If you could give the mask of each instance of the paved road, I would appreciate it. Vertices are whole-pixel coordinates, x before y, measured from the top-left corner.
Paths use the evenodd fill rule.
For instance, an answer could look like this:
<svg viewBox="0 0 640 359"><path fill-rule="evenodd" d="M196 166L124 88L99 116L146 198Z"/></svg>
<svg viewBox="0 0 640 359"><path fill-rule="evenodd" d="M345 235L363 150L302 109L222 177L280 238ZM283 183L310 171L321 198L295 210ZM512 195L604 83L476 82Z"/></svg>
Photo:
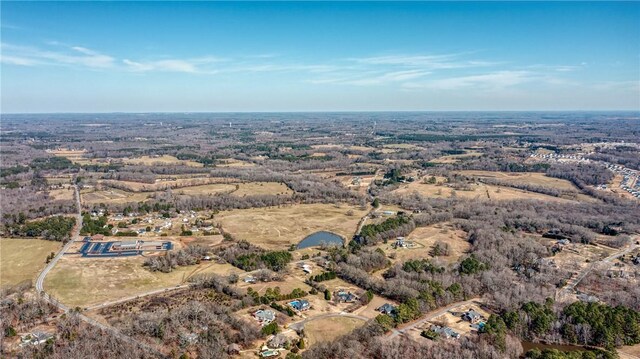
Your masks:
<svg viewBox="0 0 640 359"><path fill-rule="evenodd" d="M430 313L418 320L409 324L400 329L394 329L392 332L391 337L394 337L398 335L404 334L412 329L421 325L437 317L442 315L455 308L459 306L468 305L472 304L480 298L475 298L466 301L454 303Z"/></svg>
<svg viewBox="0 0 640 359"><path fill-rule="evenodd" d="M342 312L340 313L331 313L323 314L304 319L298 322L293 323L288 326L288 328L298 331L304 328L305 324L309 322L321 319L329 318L334 317L344 317L356 319L367 322L370 318L350 313Z"/></svg>
<svg viewBox="0 0 640 359"><path fill-rule="evenodd" d="M45 292L43 285L45 279L50 270L55 266L58 261L69 249L74 242L79 240L80 235L80 231L82 227L82 210L79 189L75 184L74 189L76 200L76 204L78 212L76 215L76 224L70 239L42 271L39 275L36 282L36 292L44 299L64 312L70 311L69 307L55 299ZM85 322L93 326L109 332L120 339L136 346L143 348L149 352L157 355L160 357L165 357L158 350L152 347L123 334L115 328L95 320L82 314L78 313L79 318Z"/></svg>
<svg viewBox="0 0 640 359"><path fill-rule="evenodd" d="M80 231L82 227L82 220L80 196L77 185L73 185L76 199L76 205L78 212L76 215L76 225L70 239L42 271L37 278L35 286L37 293L41 294L45 299L51 302L62 310L66 311L69 309L61 303L51 299L48 294L44 290L43 285L45 277L63 255L63 254L69 250L74 241L79 240Z"/></svg>

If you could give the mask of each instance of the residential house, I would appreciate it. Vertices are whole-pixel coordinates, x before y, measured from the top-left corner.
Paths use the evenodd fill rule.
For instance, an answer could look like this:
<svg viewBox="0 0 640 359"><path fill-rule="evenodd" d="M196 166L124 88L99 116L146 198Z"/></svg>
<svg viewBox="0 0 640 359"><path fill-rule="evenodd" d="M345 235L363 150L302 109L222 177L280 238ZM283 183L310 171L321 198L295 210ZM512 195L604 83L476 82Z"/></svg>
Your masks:
<svg viewBox="0 0 640 359"><path fill-rule="evenodd" d="M291 302L288 303L292 308L298 311L305 311L309 309L310 307L309 301L300 299L299 300L295 300Z"/></svg>
<svg viewBox="0 0 640 359"><path fill-rule="evenodd" d="M334 296L338 302L350 303L354 302L359 298L351 292L347 292L343 290L338 290L335 294Z"/></svg>
<svg viewBox="0 0 640 359"><path fill-rule="evenodd" d="M268 310L259 310L254 313L254 316L262 326L269 324L274 321L276 317L276 313L274 311L270 310L266 309Z"/></svg>
<svg viewBox="0 0 640 359"><path fill-rule="evenodd" d="M482 315L479 313L473 310L469 310L462 315L462 319L463 319L472 323L473 324L477 323L482 320Z"/></svg>
<svg viewBox="0 0 640 359"><path fill-rule="evenodd" d="M434 332L446 338L451 338L458 339L460 336L460 334L456 332L452 329L448 327L443 327L436 325L432 325L430 329Z"/></svg>
<svg viewBox="0 0 640 359"><path fill-rule="evenodd" d="M386 303L376 309L378 311L384 314L392 315L395 314L396 311L396 307L388 303Z"/></svg>

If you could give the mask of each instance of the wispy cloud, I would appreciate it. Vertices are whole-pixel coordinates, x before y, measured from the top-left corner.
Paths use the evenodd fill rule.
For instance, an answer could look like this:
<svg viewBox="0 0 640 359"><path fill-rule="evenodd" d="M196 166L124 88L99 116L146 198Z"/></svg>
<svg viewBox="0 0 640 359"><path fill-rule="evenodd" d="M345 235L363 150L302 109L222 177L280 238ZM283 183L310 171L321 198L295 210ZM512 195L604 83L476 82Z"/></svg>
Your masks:
<svg viewBox="0 0 640 359"><path fill-rule="evenodd" d="M75 47L63 47L59 46L54 50L46 50L25 46L20 46L4 43L1 44L2 54L1 61L4 63L26 66L47 65L73 65L91 68L105 68L114 67L115 58L83 47L73 46Z"/></svg>
<svg viewBox="0 0 640 359"><path fill-rule="evenodd" d="M441 90L457 90L467 88L472 88L488 90L493 90L502 89L533 81L540 80L542 76L530 71L514 71L507 70L503 71L497 71L481 74L465 76L460 76L437 79L425 82L415 83L417 82L405 83L403 86L408 89L419 89L423 88Z"/></svg>
<svg viewBox="0 0 640 359"><path fill-rule="evenodd" d="M557 86L576 84L562 74L577 71L586 67L585 63L564 65L522 64L517 66L503 61L490 61L474 58L472 53L430 54L388 54L380 56L341 58L316 62L300 61L277 54L268 53L242 56L231 58L212 56L181 58L166 56L138 59L130 57L119 58L84 46L73 46L53 41L40 48L2 43L1 63L19 66L66 66L81 69L118 71L136 73L168 72L201 75L226 74L232 76L248 74L296 73L294 77L297 81L318 85L355 86L392 86L399 89L412 90L457 90L471 88L490 91L512 88L525 83L537 82Z"/></svg>
<svg viewBox="0 0 640 359"><path fill-rule="evenodd" d="M218 70L212 68L212 65L223 61L225 60L213 57L203 57L205 58L183 59L167 59L151 61L137 61L126 59L122 60L122 64L130 71L141 72L159 71L160 72L175 72L190 73L194 74L199 73L214 74L218 72Z"/></svg>

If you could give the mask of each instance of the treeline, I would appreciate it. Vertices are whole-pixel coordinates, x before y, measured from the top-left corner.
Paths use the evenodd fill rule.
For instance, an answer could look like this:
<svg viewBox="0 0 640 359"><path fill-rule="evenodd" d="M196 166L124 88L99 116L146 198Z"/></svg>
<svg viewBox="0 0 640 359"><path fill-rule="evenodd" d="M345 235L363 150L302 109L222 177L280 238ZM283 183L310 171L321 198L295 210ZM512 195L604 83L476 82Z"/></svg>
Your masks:
<svg viewBox="0 0 640 359"><path fill-rule="evenodd" d="M292 259L292 254L287 251L272 251L268 252L261 248L253 245L244 240L217 250L217 254L226 261L237 267L246 271L251 271L262 268L270 269L277 272L283 270Z"/></svg>
<svg viewBox="0 0 640 359"><path fill-rule="evenodd" d="M167 251L164 255L147 257L145 260L143 265L153 272L158 271L165 273L169 273L179 266L187 266L200 263L203 257L208 253L209 249L203 246L195 245L176 251Z"/></svg>
<svg viewBox="0 0 640 359"><path fill-rule="evenodd" d="M531 192L539 193L555 197L559 197L566 194L571 194L572 192L563 191L555 188L537 185L532 184L528 183L521 183L506 181L490 178L486 178L478 178L478 181L485 184L497 186L508 187L519 189Z"/></svg>
<svg viewBox="0 0 640 359"><path fill-rule="evenodd" d="M532 302L524 303L518 310L505 311L491 321L494 327L504 327L519 336L528 340L536 340L545 339L555 342L602 347L612 350L616 347L624 345L634 345L640 343L640 312L622 306L612 307L605 304L595 303L575 302L565 307L559 312L554 311L553 302L549 299L543 304Z"/></svg>
<svg viewBox="0 0 640 359"><path fill-rule="evenodd" d="M289 293L281 293L279 287L270 288L272 287L266 288L265 294L261 295L250 287L247 290L247 294L253 298L256 303L267 304L277 301L288 300L300 298L307 296L309 293L299 288L295 288Z"/></svg>
<svg viewBox="0 0 640 359"><path fill-rule="evenodd" d="M107 218L106 213L104 216L100 216L95 219L94 220L88 212L83 215L83 225L80 232L83 235L90 235L101 234L106 236L110 236L113 225L109 225L107 222Z"/></svg>
<svg viewBox="0 0 640 359"><path fill-rule="evenodd" d="M311 280L316 282L320 282L334 279L337 277L336 273L333 271L328 271L330 272L325 272L311 277Z"/></svg>
<svg viewBox="0 0 640 359"><path fill-rule="evenodd" d="M74 217L55 216L35 221L26 221L26 216L20 214L14 223L5 225L5 231L9 236L28 237L42 237L47 240L60 241L66 241L70 239L72 229L75 225L76 221Z"/></svg>
<svg viewBox="0 0 640 359"><path fill-rule="evenodd" d="M368 224L363 226L359 234L363 239L361 244L372 244L377 243L385 239L393 238L399 236L407 235L416 227L410 217L403 215L399 215L395 217L389 218L378 224Z"/></svg>

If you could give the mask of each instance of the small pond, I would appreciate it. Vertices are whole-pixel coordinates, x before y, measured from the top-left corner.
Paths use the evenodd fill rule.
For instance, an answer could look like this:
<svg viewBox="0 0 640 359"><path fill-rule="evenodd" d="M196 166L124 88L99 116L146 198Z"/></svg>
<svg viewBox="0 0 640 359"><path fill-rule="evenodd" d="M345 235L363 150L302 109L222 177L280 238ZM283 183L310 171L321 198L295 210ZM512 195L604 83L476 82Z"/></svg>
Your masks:
<svg viewBox="0 0 640 359"><path fill-rule="evenodd" d="M574 345L551 344L539 343L535 343L527 341L521 341L524 350L524 354L530 350L535 349L543 350L548 349L556 349L560 351L566 352L579 351L591 351L592 349L586 347Z"/></svg>
<svg viewBox="0 0 640 359"><path fill-rule="evenodd" d="M302 249L312 247L320 246L324 244L329 245L337 245L341 246L344 244L343 239L339 236L333 233L326 231L320 231L314 233L310 235L305 238L298 244L297 249Z"/></svg>

